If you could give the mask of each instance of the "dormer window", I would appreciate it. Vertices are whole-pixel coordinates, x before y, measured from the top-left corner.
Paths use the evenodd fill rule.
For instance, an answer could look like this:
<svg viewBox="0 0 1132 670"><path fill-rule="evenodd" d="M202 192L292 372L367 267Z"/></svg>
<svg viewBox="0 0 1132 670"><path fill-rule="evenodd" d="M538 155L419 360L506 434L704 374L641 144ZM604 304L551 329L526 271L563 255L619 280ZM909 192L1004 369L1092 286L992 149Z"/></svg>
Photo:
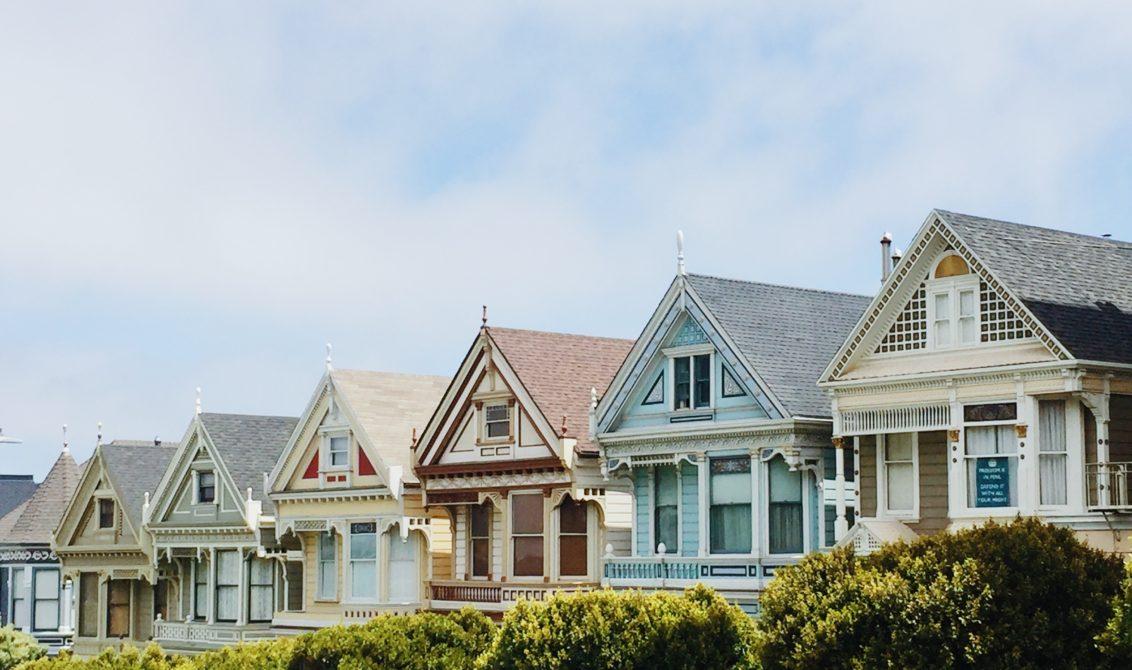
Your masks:
<svg viewBox="0 0 1132 670"><path fill-rule="evenodd" d="M711 403L711 354L700 354L688 356L673 357L673 375L674 381L673 410L694 409L710 407Z"/></svg>
<svg viewBox="0 0 1132 670"><path fill-rule="evenodd" d="M348 435L341 435L337 436L330 436L328 443L328 461L330 466L336 468L344 468L349 466L349 439Z"/></svg>
<svg viewBox="0 0 1132 670"><path fill-rule="evenodd" d="M98 529L112 529L114 526L114 516L115 508L113 499L98 499Z"/></svg>
<svg viewBox="0 0 1132 670"><path fill-rule="evenodd" d="M927 284L931 344L933 348L940 349L973 345L979 341L979 284L977 276L971 274L968 265L958 256L950 253L938 262L932 278Z"/></svg>
<svg viewBox="0 0 1132 670"><path fill-rule="evenodd" d="M484 434L486 439L491 440L505 439L510 437L510 428L511 424L510 407L509 403L499 403L484 405Z"/></svg>
<svg viewBox="0 0 1132 670"><path fill-rule="evenodd" d="M216 486L215 473L211 472L200 472L198 475L197 498L197 503L202 504L212 504L215 500Z"/></svg>

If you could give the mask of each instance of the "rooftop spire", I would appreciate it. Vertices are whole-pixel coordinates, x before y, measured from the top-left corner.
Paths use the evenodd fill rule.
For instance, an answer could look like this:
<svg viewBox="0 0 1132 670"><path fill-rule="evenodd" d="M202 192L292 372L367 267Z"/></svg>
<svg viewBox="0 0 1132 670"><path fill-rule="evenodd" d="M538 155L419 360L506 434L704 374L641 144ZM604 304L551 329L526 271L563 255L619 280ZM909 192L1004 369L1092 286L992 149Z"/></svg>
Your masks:
<svg viewBox="0 0 1132 670"><path fill-rule="evenodd" d="M63 453L69 453L69 446L67 438L67 424L63 424L62 427L63 442L62 449Z"/></svg>
<svg viewBox="0 0 1132 670"><path fill-rule="evenodd" d="M332 345L329 341L326 344L326 354L325 363L327 372L331 372L333 368L332 367Z"/></svg>
<svg viewBox="0 0 1132 670"><path fill-rule="evenodd" d="M100 420L97 424L97 436L96 445L101 445L102 441L103 431L103 425Z"/></svg>
<svg viewBox="0 0 1132 670"><path fill-rule="evenodd" d="M201 387L197 386L195 390L196 394L195 405L195 412L198 416L202 413L201 404L201 394L202 392Z"/></svg>
<svg viewBox="0 0 1132 670"><path fill-rule="evenodd" d="M482 328L486 328L488 320L488 309L486 304L482 306Z"/></svg>
<svg viewBox="0 0 1132 670"><path fill-rule="evenodd" d="M686 275L684 255L684 236L682 230L678 230L676 238L677 240L677 273L680 277Z"/></svg>

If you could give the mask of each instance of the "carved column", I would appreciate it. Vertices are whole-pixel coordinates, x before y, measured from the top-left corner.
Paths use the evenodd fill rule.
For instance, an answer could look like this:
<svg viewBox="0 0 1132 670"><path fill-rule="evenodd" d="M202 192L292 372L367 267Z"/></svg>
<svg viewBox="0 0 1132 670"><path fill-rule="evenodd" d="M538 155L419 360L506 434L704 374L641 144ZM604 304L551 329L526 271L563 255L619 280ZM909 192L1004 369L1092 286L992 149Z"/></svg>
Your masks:
<svg viewBox="0 0 1132 670"><path fill-rule="evenodd" d="M846 485L844 467L844 437L834 437L832 441L835 449L835 510L836 514L834 528L834 534L835 542L841 540L848 531L848 526L846 510Z"/></svg>
<svg viewBox="0 0 1132 670"><path fill-rule="evenodd" d="M697 466L698 484L698 557L706 557L709 553L710 548L709 539L709 525L708 521L710 512L709 481L709 460L706 453L697 453L695 457Z"/></svg>

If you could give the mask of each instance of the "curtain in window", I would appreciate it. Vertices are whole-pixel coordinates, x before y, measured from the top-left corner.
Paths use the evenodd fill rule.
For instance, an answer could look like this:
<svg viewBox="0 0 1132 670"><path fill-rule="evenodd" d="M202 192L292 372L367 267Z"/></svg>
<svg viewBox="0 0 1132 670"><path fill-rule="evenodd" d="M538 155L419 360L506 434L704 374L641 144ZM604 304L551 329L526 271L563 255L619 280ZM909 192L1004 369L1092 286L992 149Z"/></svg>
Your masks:
<svg viewBox="0 0 1132 670"><path fill-rule="evenodd" d="M655 552L660 544L665 544L666 553L676 553L678 548L678 491L676 471L675 466L656 466L654 484L654 546L650 549Z"/></svg>
<svg viewBox="0 0 1132 670"><path fill-rule="evenodd" d="M802 553L804 542L802 492L802 477L799 471L791 472L784 459L777 457L768 463L769 485L768 495L769 499L769 552L773 554L792 553Z"/></svg>
<svg viewBox="0 0 1132 670"><path fill-rule="evenodd" d="M221 621L234 621L238 619L239 597L239 583L241 564L240 556L238 551L225 550L216 553L216 577L217 581L216 590L216 620Z"/></svg>
<svg viewBox="0 0 1132 670"><path fill-rule="evenodd" d="M351 524L350 549L350 597L354 599L370 600L377 599L376 524L370 523Z"/></svg>
<svg viewBox="0 0 1132 670"><path fill-rule="evenodd" d="M270 621L273 614L274 586L274 562L270 559L253 558L250 565L249 578L249 621L256 622Z"/></svg>
<svg viewBox="0 0 1132 670"><path fill-rule="evenodd" d="M27 586L25 582L25 572L26 568L13 568L11 573L12 587L12 622L18 628L27 628L30 622L28 617L29 607L27 599Z"/></svg>
<svg viewBox="0 0 1132 670"><path fill-rule="evenodd" d="M129 580L112 580L107 581L108 610L107 615L107 637L127 637L130 632L130 606L131 584Z"/></svg>
<svg viewBox="0 0 1132 670"><path fill-rule="evenodd" d="M35 569L34 574L34 630L54 630L58 628L59 622L59 603L60 581L58 569Z"/></svg>
<svg viewBox="0 0 1132 670"><path fill-rule="evenodd" d="M208 587L210 567L208 561L203 559L194 563L194 618L201 619L206 619L208 615L209 593Z"/></svg>
<svg viewBox="0 0 1132 670"><path fill-rule="evenodd" d="M83 637L96 637L98 632L99 583L97 573L81 573L79 579L79 588L80 594L79 611L78 634Z"/></svg>
<svg viewBox="0 0 1132 670"><path fill-rule="evenodd" d="M752 545L751 522L752 481L749 457L713 459L710 463L710 502L709 525L710 548L712 553L750 553Z"/></svg>
<svg viewBox="0 0 1132 670"><path fill-rule="evenodd" d="M1005 507L1017 505L1017 445L1013 425L973 426L969 425L964 428L964 440L967 457L967 494L969 507Z"/></svg>
<svg viewBox="0 0 1132 670"><path fill-rule="evenodd" d="M332 601L336 596L337 563L336 556L336 538L329 532L319 534L318 586L318 598Z"/></svg>
<svg viewBox="0 0 1132 670"><path fill-rule="evenodd" d="M1044 400L1039 402L1039 439L1040 501L1042 505L1067 505L1067 450L1064 400Z"/></svg>
<svg viewBox="0 0 1132 670"><path fill-rule="evenodd" d="M915 495L914 486L914 435L909 433L885 435L885 446L884 450L887 505L887 512L913 512Z"/></svg>

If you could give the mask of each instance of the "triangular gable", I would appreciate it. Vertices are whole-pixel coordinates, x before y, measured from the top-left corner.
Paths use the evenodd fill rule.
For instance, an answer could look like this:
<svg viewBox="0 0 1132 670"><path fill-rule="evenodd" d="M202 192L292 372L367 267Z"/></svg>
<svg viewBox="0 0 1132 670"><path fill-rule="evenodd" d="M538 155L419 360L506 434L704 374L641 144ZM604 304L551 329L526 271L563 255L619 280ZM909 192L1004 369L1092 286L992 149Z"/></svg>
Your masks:
<svg viewBox="0 0 1132 670"><path fill-rule="evenodd" d="M89 523L98 523L93 516L98 513L95 508L96 498L109 497L113 499L116 506L116 512L121 520L124 535L128 534L132 541L117 543L137 546L141 545L141 535L124 512L122 497L112 483L111 479L106 472L100 449L96 448L96 452L87 465L56 529L54 543L57 548L74 546L87 529Z"/></svg>
<svg viewBox="0 0 1132 670"><path fill-rule="evenodd" d="M418 466L438 465L446 461L469 463L481 460L519 460L545 458L563 460L561 436L534 401L490 335L490 329L481 329L448 390L422 434L417 450ZM508 415L516 427L511 443L515 448L508 452L484 454L476 440L477 402L486 395L501 403L511 400L514 413ZM493 383L494 390L486 390L485 385ZM467 456L455 455L464 450L469 452ZM490 449L502 449L501 444Z"/></svg>
<svg viewBox="0 0 1132 670"><path fill-rule="evenodd" d="M914 237L907 250L868 307L847 339L820 377L822 382L834 381L859 361L875 353L904 353L905 349L899 347L900 340L895 335L901 330L897 322L912 319L923 282L935 261L945 252L952 251L979 277L983 288L1019 322L1017 329L1033 336L1056 358L1065 359L1070 357L1067 351L1033 314L964 242L961 237L934 209Z"/></svg>
<svg viewBox="0 0 1132 670"><path fill-rule="evenodd" d="M213 443L199 415L193 418L172 460L172 464L166 471L151 501L151 512L148 519L149 524L181 525L179 520L173 518L175 511L184 508L193 495L192 486L192 463L202 460L209 461L216 476L217 504L220 512L235 512L246 521L247 513L244 495L239 491L220 453Z"/></svg>
<svg viewBox="0 0 1132 670"><path fill-rule="evenodd" d="M730 339L726 332L683 278L677 277L656 309L598 406L596 432L600 434L609 431L628 408L635 405L652 391L658 380L655 370L656 364L664 348L710 344L722 361L723 368L741 388L769 418L782 418L785 414L784 407L774 397L772 392Z"/></svg>

